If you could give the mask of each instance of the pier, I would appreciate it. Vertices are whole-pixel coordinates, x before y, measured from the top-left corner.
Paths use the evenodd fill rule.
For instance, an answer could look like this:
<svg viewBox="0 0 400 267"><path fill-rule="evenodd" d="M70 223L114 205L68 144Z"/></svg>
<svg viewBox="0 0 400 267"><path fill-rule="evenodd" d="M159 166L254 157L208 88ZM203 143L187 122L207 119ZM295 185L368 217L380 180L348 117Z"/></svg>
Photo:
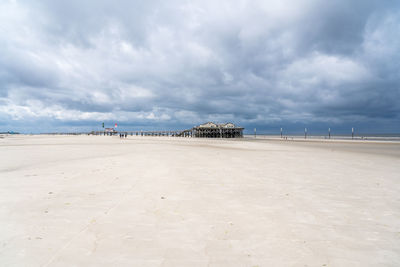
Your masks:
<svg viewBox="0 0 400 267"><path fill-rule="evenodd" d="M86 134L95 135L113 136L121 134L125 134L128 136L160 136L181 137L192 137L193 135L193 131L191 130L182 130L178 131L116 131L112 132L102 131L94 131Z"/></svg>
<svg viewBox="0 0 400 267"><path fill-rule="evenodd" d="M82 132L68 133L44 133L42 134L59 135L86 135L109 136L116 136L120 135L127 136L156 136L179 137L185 137L208 138L242 138L244 128L235 126L233 123L218 124L211 122L210 122L188 129L184 130L154 131L118 131L113 128L106 128L101 131Z"/></svg>

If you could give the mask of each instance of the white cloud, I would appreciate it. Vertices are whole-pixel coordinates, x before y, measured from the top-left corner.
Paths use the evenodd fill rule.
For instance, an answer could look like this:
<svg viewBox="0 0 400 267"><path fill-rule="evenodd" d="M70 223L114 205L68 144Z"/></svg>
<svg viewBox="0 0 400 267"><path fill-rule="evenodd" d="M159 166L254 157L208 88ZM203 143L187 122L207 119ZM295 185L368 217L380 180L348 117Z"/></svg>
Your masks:
<svg viewBox="0 0 400 267"><path fill-rule="evenodd" d="M338 56L319 54L321 53L314 53L308 58L303 58L292 63L284 70L282 79L292 81L294 80L298 84L305 87L324 86L337 86L343 84L353 83L363 81L368 81L371 75L366 67L352 59Z"/></svg>

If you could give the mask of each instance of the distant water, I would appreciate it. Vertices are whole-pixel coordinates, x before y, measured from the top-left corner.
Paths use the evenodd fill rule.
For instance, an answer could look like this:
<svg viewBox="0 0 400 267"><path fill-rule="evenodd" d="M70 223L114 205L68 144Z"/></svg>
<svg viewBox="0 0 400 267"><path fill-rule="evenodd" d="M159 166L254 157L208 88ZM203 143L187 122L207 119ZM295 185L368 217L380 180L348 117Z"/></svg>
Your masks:
<svg viewBox="0 0 400 267"><path fill-rule="evenodd" d="M400 141L400 134L358 134L353 136L353 139L351 135L334 135L332 134L330 138L330 139L335 140L359 140L392 141ZM286 135L283 135L284 138L300 140L298 139L304 139L304 134L290 134ZM257 134L257 136L256 137L261 139L264 138L279 138L280 140L280 135L272 134ZM329 135L311 135L307 134L307 139L329 139ZM253 137L254 139L254 133L253 135L249 134L250 135L243 135L246 137Z"/></svg>

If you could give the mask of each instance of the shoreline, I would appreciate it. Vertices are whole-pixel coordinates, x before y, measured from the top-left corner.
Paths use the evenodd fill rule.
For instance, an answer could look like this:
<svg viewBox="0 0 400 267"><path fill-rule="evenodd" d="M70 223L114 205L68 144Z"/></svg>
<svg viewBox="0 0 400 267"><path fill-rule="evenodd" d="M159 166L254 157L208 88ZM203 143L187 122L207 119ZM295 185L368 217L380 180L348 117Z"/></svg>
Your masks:
<svg viewBox="0 0 400 267"><path fill-rule="evenodd" d="M356 137L353 139L350 137L345 137L341 136L328 138L320 136L307 136L307 138L300 136L283 136L282 138L278 135L257 135L255 138L254 135L245 135L241 138L206 138L184 137L160 136L144 136L128 135L126 139L145 140L149 139L150 140L186 140L193 139L191 140L220 141L270 141L293 142L315 142L338 143L355 143L360 144L365 143L369 144L374 143L381 144L385 143L392 144L400 144L400 137L396 138L388 137L370 137L362 139L363 138ZM17 135L11 134L7 135L0 135L2 139L8 138L41 137L45 138L50 137L80 137L85 136L101 138L115 138L120 137L118 135L110 136L105 136L85 134L19 134Z"/></svg>

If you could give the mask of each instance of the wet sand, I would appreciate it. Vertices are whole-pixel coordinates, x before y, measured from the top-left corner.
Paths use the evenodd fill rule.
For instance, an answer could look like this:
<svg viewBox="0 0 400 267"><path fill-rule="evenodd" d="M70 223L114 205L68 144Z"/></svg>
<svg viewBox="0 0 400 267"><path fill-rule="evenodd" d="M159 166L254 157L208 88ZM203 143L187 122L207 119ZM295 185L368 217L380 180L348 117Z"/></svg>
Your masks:
<svg viewBox="0 0 400 267"><path fill-rule="evenodd" d="M400 142L343 142L321 141L299 142L276 140L215 140L163 137L130 137L126 138L97 136L4 136L0 141L0 266L400 266Z"/></svg>

